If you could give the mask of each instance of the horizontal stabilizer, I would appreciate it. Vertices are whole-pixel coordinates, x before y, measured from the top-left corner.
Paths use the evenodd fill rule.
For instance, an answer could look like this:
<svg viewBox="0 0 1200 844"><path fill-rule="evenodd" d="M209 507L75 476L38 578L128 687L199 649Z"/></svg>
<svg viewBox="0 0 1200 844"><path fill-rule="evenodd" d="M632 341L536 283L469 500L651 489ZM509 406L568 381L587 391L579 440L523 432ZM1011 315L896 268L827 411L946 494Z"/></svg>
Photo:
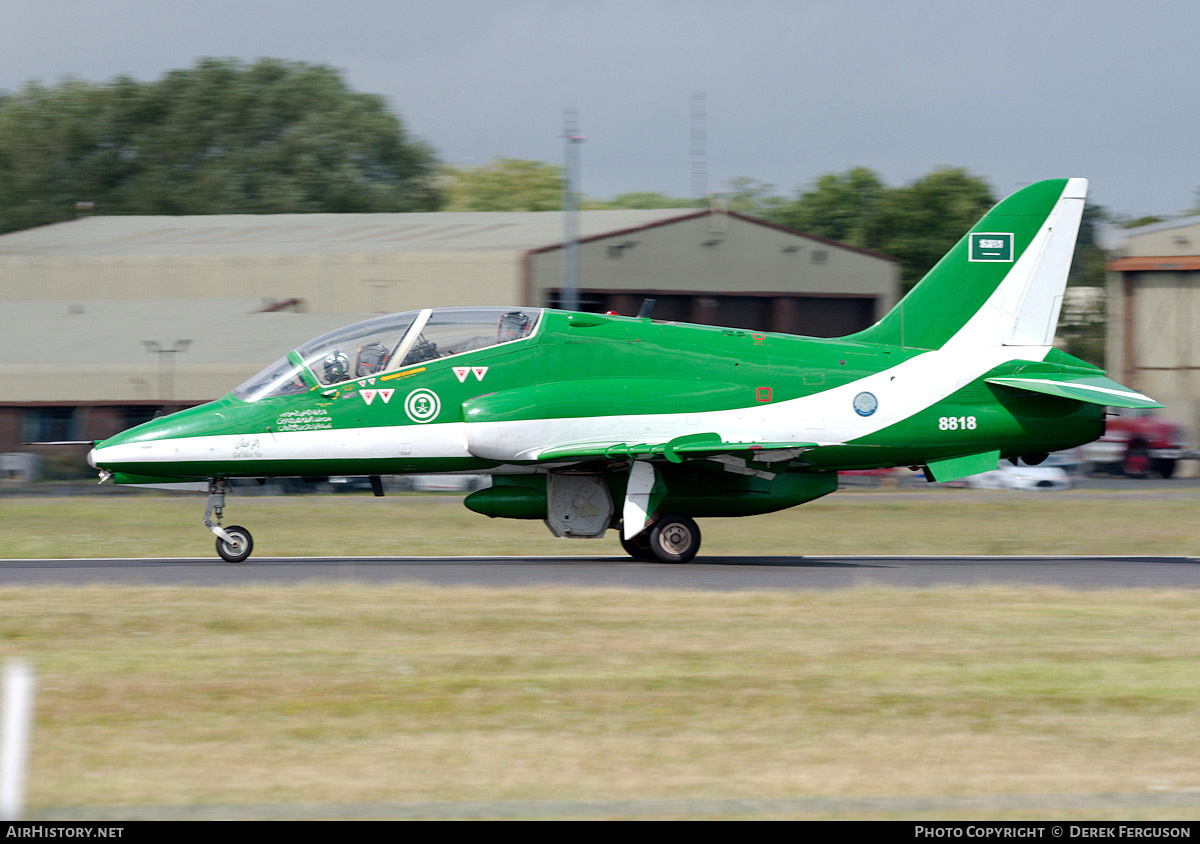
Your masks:
<svg viewBox="0 0 1200 844"><path fill-rule="evenodd" d="M1097 405L1130 408L1159 408L1163 405L1146 396L1101 375L1086 373L1070 373L1056 372L1051 375L1044 373L1031 373L991 377L984 380L990 383L1031 392L1065 398Z"/></svg>
<svg viewBox="0 0 1200 844"><path fill-rule="evenodd" d="M791 460L803 452L824 445L836 445L837 443L795 442L725 442L716 433L679 436L667 442L653 443L632 443L612 441L566 444L545 449L538 453L537 460L541 462L554 462L589 459L604 459L617 460L647 456L664 458L670 462L679 463L686 457L702 458L720 455L739 455L758 462L769 463Z"/></svg>

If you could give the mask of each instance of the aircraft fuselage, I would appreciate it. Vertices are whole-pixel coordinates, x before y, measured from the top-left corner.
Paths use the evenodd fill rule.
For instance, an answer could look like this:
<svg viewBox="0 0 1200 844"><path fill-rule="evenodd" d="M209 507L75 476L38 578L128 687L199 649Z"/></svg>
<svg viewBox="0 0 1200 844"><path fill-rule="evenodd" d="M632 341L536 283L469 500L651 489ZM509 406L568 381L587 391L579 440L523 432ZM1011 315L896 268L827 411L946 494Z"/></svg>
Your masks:
<svg viewBox="0 0 1200 844"><path fill-rule="evenodd" d="M1103 433L1102 407L1016 392L983 382L983 376L1030 366L1019 348L1005 347L971 355L639 319L546 311L530 337L323 386L310 374L305 391L244 401L234 395L146 423L99 444L93 461L116 474L161 479L395 474L437 472L520 473L551 465L537 458L544 444L618 439L635 445L715 430L726 442L822 443L789 467L793 470L854 469L916 465L933 458L998 449L1004 458L1057 450L1093 440ZM855 407L855 396L866 393L871 404Z"/></svg>

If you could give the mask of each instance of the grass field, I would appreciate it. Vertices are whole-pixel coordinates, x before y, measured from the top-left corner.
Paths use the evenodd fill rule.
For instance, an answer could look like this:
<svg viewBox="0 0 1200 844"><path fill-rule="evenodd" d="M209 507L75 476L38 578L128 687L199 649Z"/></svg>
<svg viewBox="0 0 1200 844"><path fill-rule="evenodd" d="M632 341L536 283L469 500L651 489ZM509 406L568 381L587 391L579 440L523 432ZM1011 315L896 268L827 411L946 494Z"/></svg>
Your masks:
<svg viewBox="0 0 1200 844"><path fill-rule="evenodd" d="M27 799L31 816L54 816L55 807L108 807L287 806L298 816L326 804L684 800L703 816L705 801L815 799L817 808L778 816L863 816L837 807L837 800L879 797L899 802L872 817L1200 818L1200 604L1197 593L1138 590L1118 592L1023 588L742 592L454 588L304 584L286 588L0 588L0 657L28 658L38 674L37 718ZM969 496L950 491L932 495L848 493L772 517L706 521L706 553L1196 553L1196 500L1190 495ZM616 542L555 542L539 523L495 522L467 512L452 498L232 498L232 521L253 526L262 554L617 553ZM4 528L0 556L212 555L211 539L198 523L203 499L0 499ZM1083 794L1092 808L920 810L923 798L1025 798ZM1162 809L1163 794L1184 800Z"/></svg>
<svg viewBox="0 0 1200 844"><path fill-rule="evenodd" d="M729 593L303 585L286 589L106 588L0 590L0 655L20 655L35 664L39 681L29 800L31 813L62 806L305 804L435 801L964 796L1181 793L1200 788L1200 606L1195 593L1140 591L1122 594L1038 589L860 589L820 593ZM1116 817L1162 817L1133 803Z"/></svg>

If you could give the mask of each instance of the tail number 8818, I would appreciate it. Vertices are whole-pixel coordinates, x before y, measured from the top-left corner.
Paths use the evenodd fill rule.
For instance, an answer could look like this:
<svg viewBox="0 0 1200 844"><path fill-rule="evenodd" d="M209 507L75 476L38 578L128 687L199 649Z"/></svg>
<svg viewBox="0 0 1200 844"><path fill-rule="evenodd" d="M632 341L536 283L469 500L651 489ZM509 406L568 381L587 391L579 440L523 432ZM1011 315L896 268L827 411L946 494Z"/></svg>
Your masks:
<svg viewBox="0 0 1200 844"><path fill-rule="evenodd" d="M960 430L975 430L977 427L977 420L975 416L963 416L959 417L940 417L938 421L939 430L947 431Z"/></svg>

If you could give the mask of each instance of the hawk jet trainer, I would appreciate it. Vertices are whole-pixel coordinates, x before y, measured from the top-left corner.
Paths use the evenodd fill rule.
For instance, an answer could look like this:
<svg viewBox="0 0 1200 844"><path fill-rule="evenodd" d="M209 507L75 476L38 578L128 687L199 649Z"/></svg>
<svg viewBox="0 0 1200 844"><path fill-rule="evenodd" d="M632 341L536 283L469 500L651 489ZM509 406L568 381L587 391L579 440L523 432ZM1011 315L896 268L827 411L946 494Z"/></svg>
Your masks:
<svg viewBox="0 0 1200 844"><path fill-rule="evenodd" d="M408 473L490 474L492 485L465 498L467 508L490 517L543 520L556 537L596 538L614 529L633 558L686 563L701 545L695 518L757 515L799 505L836 491L838 471L921 465L931 480L947 481L995 468L999 459L1037 463L1049 452L1090 442L1103 434L1105 407L1159 407L1152 399L1106 378L1103 371L1051 346L1086 195L1085 179L1057 179L1032 184L999 203L878 323L853 335L829 339L528 307L427 309L374 318L324 335L291 352L217 401L153 420L95 444L88 461L117 483L209 482L205 521L224 560L239 563L252 553L252 534L242 526L220 526L231 478L366 476L381 495L380 475Z"/></svg>

